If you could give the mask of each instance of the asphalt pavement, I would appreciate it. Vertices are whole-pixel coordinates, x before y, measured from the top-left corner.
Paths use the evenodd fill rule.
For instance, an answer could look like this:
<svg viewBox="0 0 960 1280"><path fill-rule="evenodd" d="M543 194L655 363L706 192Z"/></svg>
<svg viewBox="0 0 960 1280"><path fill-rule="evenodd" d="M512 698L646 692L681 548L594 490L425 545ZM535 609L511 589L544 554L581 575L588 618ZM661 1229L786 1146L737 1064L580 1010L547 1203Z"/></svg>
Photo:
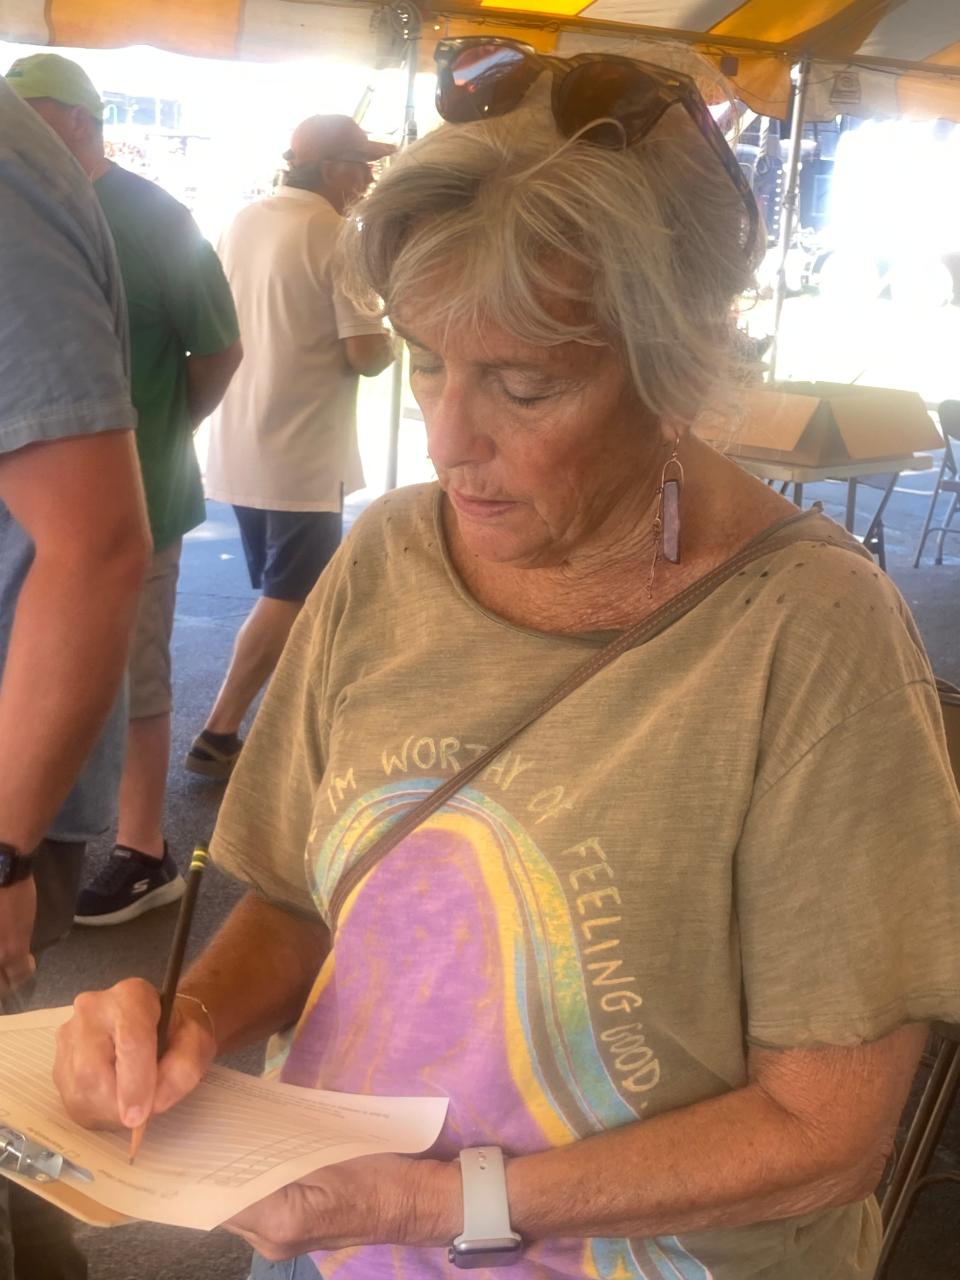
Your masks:
<svg viewBox="0 0 960 1280"><path fill-rule="evenodd" d="M175 713L166 830L172 851L183 867L194 841L212 830L223 788L183 771L181 759L202 723L228 661L235 632L256 598L248 583L234 519L229 508L210 503L207 522L185 540L174 640ZM929 473L906 477L889 505L886 526L888 569L913 609L937 673L960 685L960 535L948 540L947 563L933 568L932 544L921 570L909 567L934 478ZM91 1280L245 1280L250 1250L222 1231L205 1234L142 1223L107 1230L80 1229L91 1264ZM67 1003L81 990L107 986L124 976L139 975L159 983L177 910L168 906L117 928L77 929L42 961L36 1004L52 1006ZM960 1272L960 1188L946 1184L932 1188L923 1199L887 1280L956 1280ZM213 869L206 875L193 933L193 949L202 947L239 896L239 889ZM837 484L808 486L806 500L822 499L829 514L842 521L845 490ZM960 1173L960 1127L955 1118L940 1164L945 1172ZM860 528L865 528L877 492L864 488L859 496ZM260 1049L230 1059L232 1065L254 1072L260 1067ZM111 848L106 839L90 851L91 871ZM347 514L354 515L359 504L354 501Z"/></svg>

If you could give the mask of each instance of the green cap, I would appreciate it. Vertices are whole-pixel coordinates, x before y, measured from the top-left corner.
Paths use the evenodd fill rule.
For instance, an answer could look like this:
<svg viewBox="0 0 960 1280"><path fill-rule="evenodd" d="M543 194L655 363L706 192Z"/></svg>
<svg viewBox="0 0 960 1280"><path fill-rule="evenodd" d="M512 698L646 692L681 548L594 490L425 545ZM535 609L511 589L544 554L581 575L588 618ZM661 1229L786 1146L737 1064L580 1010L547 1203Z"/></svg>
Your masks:
<svg viewBox="0 0 960 1280"><path fill-rule="evenodd" d="M79 65L57 54L41 53L21 58L14 62L6 74L6 80L21 99L49 98L66 105L83 107L97 122L103 119L103 105L93 83Z"/></svg>

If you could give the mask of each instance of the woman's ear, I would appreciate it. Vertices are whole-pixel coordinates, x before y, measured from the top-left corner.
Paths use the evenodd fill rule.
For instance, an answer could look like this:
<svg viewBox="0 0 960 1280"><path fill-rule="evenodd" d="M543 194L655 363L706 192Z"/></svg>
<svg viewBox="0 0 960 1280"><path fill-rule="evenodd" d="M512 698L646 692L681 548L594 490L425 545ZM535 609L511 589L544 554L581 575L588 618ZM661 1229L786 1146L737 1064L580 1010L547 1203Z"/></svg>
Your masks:
<svg viewBox="0 0 960 1280"><path fill-rule="evenodd" d="M665 417L660 420L658 424L659 433L663 442L672 448L677 443L682 444L690 434L691 428L689 423L681 422L674 418Z"/></svg>

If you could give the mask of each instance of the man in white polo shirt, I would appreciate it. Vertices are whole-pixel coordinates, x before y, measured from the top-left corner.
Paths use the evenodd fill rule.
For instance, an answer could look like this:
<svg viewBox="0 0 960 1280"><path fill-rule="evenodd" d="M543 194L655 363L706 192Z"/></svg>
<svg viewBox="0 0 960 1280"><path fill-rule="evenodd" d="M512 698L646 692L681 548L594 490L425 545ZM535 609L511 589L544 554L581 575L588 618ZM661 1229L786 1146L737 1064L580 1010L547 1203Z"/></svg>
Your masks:
<svg viewBox="0 0 960 1280"><path fill-rule="evenodd" d="M339 291L332 278L331 260L345 210L364 193L372 179L372 164L394 148L373 142L350 117L333 115L310 117L297 127L285 157L290 167L276 193L242 210L223 237L218 250L234 296L247 355L212 421L206 480L206 496L235 506L252 585L263 593L238 633L228 673L205 725L186 756L186 768L210 777L227 778L241 750L239 731L244 714L272 672L300 608L340 541L343 495L364 485L356 437L357 375L375 376L393 360L392 342L379 323L363 317Z"/></svg>

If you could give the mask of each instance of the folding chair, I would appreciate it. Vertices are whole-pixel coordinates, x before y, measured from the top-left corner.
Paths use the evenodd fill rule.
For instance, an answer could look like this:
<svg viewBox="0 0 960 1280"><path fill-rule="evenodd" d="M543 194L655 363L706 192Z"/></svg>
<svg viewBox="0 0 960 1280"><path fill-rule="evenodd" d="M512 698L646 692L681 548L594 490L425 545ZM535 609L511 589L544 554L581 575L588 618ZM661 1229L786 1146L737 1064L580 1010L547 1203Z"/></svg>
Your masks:
<svg viewBox="0 0 960 1280"><path fill-rule="evenodd" d="M932 1063L926 1085L911 1121L893 1172L882 1199L881 1209L884 1226L883 1243L875 1280L881 1280L900 1239L918 1193L930 1184L946 1181L960 1182L960 1173L929 1174L929 1168L947 1120L960 1092L960 1025L934 1024L931 1030L934 1038ZM955 772L960 783L960 691L940 684L940 695L951 758Z"/></svg>
<svg viewBox="0 0 960 1280"><path fill-rule="evenodd" d="M935 563L942 566L944 540L947 533L960 533L960 527L950 528L960 502L960 475L951 439L960 441L960 400L946 400L939 405L938 412L944 447L944 456L935 486L914 562L914 568L919 566L926 541L930 533L938 533L937 549ZM952 495L944 523L937 526L932 526L936 504L942 491Z"/></svg>
<svg viewBox="0 0 960 1280"><path fill-rule="evenodd" d="M878 505L862 538L855 534L864 547L876 557L879 567L886 572L886 561L883 516L894 491L901 472L864 475L848 478L847 483L847 501L845 525L850 532L854 532L856 509L856 495L859 487L866 487L880 491L881 495Z"/></svg>

